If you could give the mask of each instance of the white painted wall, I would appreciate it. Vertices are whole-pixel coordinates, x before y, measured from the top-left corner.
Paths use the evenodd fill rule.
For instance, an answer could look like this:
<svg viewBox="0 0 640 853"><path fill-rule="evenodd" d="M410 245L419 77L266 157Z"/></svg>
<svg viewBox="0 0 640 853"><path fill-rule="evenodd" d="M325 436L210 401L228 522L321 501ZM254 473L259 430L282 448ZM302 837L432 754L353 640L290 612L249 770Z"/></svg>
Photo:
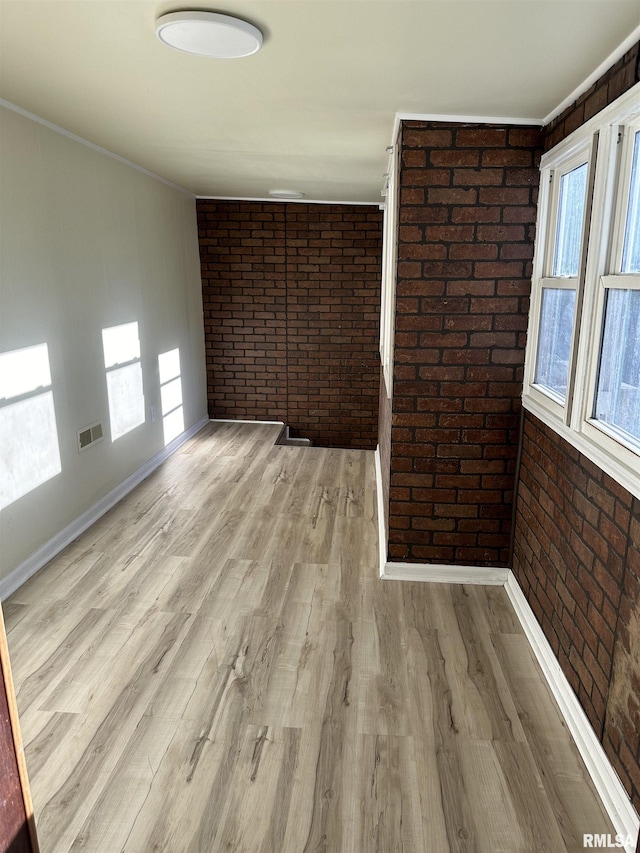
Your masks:
<svg viewBox="0 0 640 853"><path fill-rule="evenodd" d="M195 204L193 197L10 110L0 108L0 352L42 343L48 343L62 468L61 473L3 509L0 515L0 579L5 577L31 554L159 452L164 447L157 354L179 347L181 359L185 423L186 429L207 415L203 320ZM101 329L137 320L139 324L146 413L146 423L112 443L111 439ZM79 454L76 431L96 421L103 421L106 440ZM157 419L151 422L151 405L156 407Z"/></svg>

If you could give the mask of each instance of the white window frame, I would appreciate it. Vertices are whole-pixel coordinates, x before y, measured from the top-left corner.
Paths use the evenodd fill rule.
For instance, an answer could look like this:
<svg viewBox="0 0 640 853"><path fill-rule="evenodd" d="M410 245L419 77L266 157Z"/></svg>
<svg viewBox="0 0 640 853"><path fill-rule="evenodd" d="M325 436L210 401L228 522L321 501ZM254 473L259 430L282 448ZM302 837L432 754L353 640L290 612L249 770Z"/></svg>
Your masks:
<svg viewBox="0 0 640 853"><path fill-rule="evenodd" d="M595 147L590 136L556 148L553 157L548 157L541 165L541 186L538 216L539 237L535 255L527 353L525 365L525 386L538 405L552 417L569 422L572 401L570 395L576 359L578 321L584 289L586 262L595 161ZM573 329L567 380L567 393L564 399L552 390L535 382L538 363L538 352L542 311L543 293L547 290L565 289L574 291L576 295L574 308ZM579 267L576 277L553 276L553 269L556 244L561 178L583 164L587 165L588 170Z"/></svg>
<svg viewBox="0 0 640 853"><path fill-rule="evenodd" d="M588 379L584 401L582 430L593 442L600 442L609 452L615 454L628 465L636 465L640 470L640 451L635 442L630 441L614 427L594 417L603 324L605 319L605 308L607 291L613 289L640 290L640 273L625 273L621 271L624 239L630 188L633 147L636 133L640 133L640 119L612 127L610 144L619 147L619 155L617 159L617 197L614 201L614 207L609 255L604 274L599 276L594 295L594 323L592 328L587 367Z"/></svg>
<svg viewBox="0 0 640 853"><path fill-rule="evenodd" d="M397 141L391 148L389 158L389 166L383 193L385 197L384 210L381 291L380 346L380 356L387 397L391 399L393 390L394 346L395 338L395 314L397 267L398 221L398 185L399 145Z"/></svg>
<svg viewBox="0 0 640 853"><path fill-rule="evenodd" d="M541 162L541 187L538 211L537 238L533 269L532 294L522 405L554 430L632 493L640 499L640 451L616 429L592 417L600 357L606 289L613 287L628 289L640 288L640 276L620 273L629 188L632 145L635 130L640 130L640 82L544 155ZM548 243L555 225L549 187L549 171L569 162L574 153L584 149L592 146L591 188L591 205L587 220L583 249L582 280L578 285L571 360L565 406L534 385L542 293L545 286L551 286L545 276L553 249Z"/></svg>

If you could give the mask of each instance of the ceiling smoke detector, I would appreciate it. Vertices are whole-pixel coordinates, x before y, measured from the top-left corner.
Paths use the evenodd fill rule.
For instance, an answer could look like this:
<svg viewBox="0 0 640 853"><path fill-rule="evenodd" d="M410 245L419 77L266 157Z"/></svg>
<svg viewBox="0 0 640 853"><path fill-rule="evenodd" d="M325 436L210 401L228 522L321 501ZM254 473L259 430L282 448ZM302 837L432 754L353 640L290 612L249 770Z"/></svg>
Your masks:
<svg viewBox="0 0 640 853"><path fill-rule="evenodd" d="M261 48L263 39L261 31L247 22L231 16L205 11L179 11L160 16L156 22L156 34L160 41L172 48L190 54L220 59L237 58L252 55Z"/></svg>

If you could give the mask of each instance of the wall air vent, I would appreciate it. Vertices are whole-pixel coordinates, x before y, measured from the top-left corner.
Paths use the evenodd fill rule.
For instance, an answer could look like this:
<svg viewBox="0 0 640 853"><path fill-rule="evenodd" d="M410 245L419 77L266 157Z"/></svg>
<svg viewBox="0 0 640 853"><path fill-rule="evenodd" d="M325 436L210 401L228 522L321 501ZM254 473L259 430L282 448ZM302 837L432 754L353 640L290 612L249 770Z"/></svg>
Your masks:
<svg viewBox="0 0 640 853"><path fill-rule="evenodd" d="M103 438L103 431L101 423L97 422L89 426L78 431L78 447L80 453L85 450L91 445L102 440Z"/></svg>

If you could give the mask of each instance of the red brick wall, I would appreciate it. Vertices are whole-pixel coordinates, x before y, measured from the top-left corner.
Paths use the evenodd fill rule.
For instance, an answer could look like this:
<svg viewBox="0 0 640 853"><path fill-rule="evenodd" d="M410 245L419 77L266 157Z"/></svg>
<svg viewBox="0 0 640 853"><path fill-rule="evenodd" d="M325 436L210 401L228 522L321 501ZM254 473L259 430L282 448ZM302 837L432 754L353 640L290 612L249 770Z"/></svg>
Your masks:
<svg viewBox="0 0 640 853"><path fill-rule="evenodd" d="M631 797L636 809L640 813L640 500L635 499L632 506L618 620L613 658L613 675L607 699L603 741L605 749Z"/></svg>
<svg viewBox="0 0 640 853"><path fill-rule="evenodd" d="M406 122L402 131L394 384L389 525L389 556L394 559L444 563L506 565L508 558L533 245L541 134L538 128Z"/></svg>
<svg viewBox="0 0 640 853"><path fill-rule="evenodd" d="M589 719L635 805L640 810L640 559L640 503L564 440L526 411L521 469L517 493L513 570ZM640 79L640 43L632 48L584 94L545 129L545 149L552 147Z"/></svg>
<svg viewBox="0 0 640 853"><path fill-rule="evenodd" d="M533 415L526 413L517 506L513 561L513 571L591 723L638 808L640 804L639 738L640 724L640 622L640 502Z"/></svg>
<svg viewBox="0 0 640 853"><path fill-rule="evenodd" d="M198 213L205 324L209 411L210 417L285 421L295 434L310 438L318 445L374 449L377 442L379 371L379 321L382 213L377 208L360 206L198 201Z"/></svg>

